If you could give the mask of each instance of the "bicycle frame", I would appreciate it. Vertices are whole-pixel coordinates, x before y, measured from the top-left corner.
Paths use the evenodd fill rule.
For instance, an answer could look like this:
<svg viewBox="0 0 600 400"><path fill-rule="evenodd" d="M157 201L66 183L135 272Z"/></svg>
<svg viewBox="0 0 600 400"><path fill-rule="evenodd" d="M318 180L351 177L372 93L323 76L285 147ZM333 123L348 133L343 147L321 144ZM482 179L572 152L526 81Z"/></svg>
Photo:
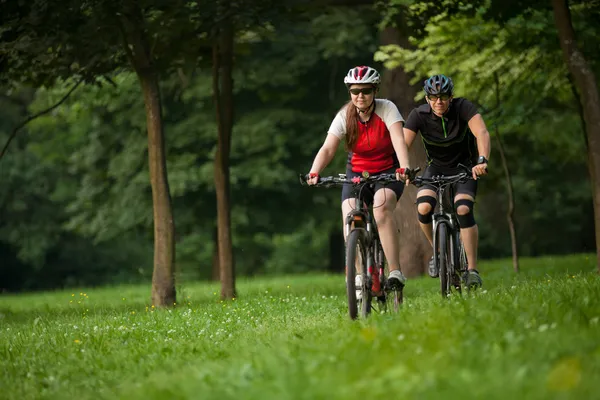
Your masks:
<svg viewBox="0 0 600 400"><path fill-rule="evenodd" d="M363 236L366 243L367 271L367 277L369 284L375 279L379 279L379 287L382 288L384 275L383 266L383 252L376 223L362 195L362 190L367 186L374 186L374 182L367 182L354 185L353 190L355 204L353 209L346 215L345 222L345 235L347 238L352 230L360 229L364 231Z"/></svg>
<svg viewBox="0 0 600 400"><path fill-rule="evenodd" d="M440 225L442 224L446 225L449 234L450 244L449 248L450 252L450 274L454 274L456 270L456 266L460 264L458 250L460 242L460 229L456 215L453 209L450 211L446 211L446 205L453 203L454 193L453 187L449 184L447 185L440 185L436 192L437 196L438 211L433 214L433 248L437 249L439 246L437 233ZM433 255L436 265L438 262L438 254L435 250Z"/></svg>
<svg viewBox="0 0 600 400"><path fill-rule="evenodd" d="M367 174L363 174L363 177L356 178L349 180L345 174L339 174L338 177L320 177L318 184L325 186L347 184L353 185L353 197L355 201L354 208L345 216L344 232L346 239L353 230L360 230L365 244L367 267L367 277L368 283L372 284L374 278L379 280L379 289L378 296L385 295L385 278L384 263L385 257L381 243L376 223L366 203L362 194L362 190L368 186L373 186L378 182L391 182L396 181L396 174L381 174L371 177ZM303 185L309 177L300 175L300 181Z"/></svg>
<svg viewBox="0 0 600 400"><path fill-rule="evenodd" d="M460 226L453 206L454 200L454 184L470 178L470 172L467 168L467 171L451 176L436 176L429 178L415 177L413 182L416 186L420 186L424 184L429 184L435 187L437 199L437 210L433 215L433 244L434 252L433 256L435 265L440 265L438 249L442 248L438 242L439 235L438 232L441 226L445 226L447 233L447 239L449 244L447 262L447 275L446 279L454 277L459 273L464 272L461 263L461 249ZM444 284L444 280L442 280L442 287Z"/></svg>

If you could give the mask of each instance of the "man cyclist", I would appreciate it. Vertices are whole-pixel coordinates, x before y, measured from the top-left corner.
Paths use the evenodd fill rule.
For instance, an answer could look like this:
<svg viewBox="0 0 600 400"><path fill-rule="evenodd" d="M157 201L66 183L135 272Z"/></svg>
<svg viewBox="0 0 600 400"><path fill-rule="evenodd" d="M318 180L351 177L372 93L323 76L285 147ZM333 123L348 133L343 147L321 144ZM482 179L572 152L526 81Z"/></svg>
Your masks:
<svg viewBox="0 0 600 400"><path fill-rule="evenodd" d="M483 119L474 104L464 98L453 98L454 85L451 78L441 74L432 76L423 82L427 103L412 110L404 127L405 142L409 148L419 132L425 148L427 159L427 166L423 174L424 178L439 175L453 175L460 172L459 163L472 169L473 180L455 184L455 192L454 205L467 258L468 270L464 278L468 286L482 286L477 266L478 229L473 213L478 177L487 174L488 159L490 154L490 136ZM433 245L432 216L437 200L434 186L423 185L419 190L416 199L419 223L429 242ZM429 276L437 277L439 272L432 258L429 264Z"/></svg>
<svg viewBox="0 0 600 400"><path fill-rule="evenodd" d="M349 153L346 174L348 179L360 176L363 171L368 171L371 176L383 173L396 173L397 179L405 180L409 171L409 159L402 129L404 120L394 103L388 100L375 98L380 82L380 74L373 68L366 66L350 68L344 80L349 92L350 99L339 111L332 122L325 140L315 157L309 175L308 184L317 184L319 174L332 160L340 143L344 141ZM390 271L388 279L390 286L403 287L406 279L400 270L399 259L399 246L394 211L404 188L404 182L399 181L384 185L377 184L373 193L368 193L368 201L373 204L373 214L377 224L382 245ZM344 185L341 196L343 219L354 207L354 198L351 185ZM357 275L357 286L360 286L361 275Z"/></svg>

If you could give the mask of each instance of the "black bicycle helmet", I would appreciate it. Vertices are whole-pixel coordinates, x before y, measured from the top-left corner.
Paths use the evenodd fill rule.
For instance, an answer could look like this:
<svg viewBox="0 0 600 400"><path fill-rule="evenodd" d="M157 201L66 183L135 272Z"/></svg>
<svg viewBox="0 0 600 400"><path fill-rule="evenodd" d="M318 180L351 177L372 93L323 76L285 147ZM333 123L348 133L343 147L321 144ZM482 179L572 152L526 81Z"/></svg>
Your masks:
<svg viewBox="0 0 600 400"><path fill-rule="evenodd" d="M442 74L434 75L424 81L424 90L427 95L436 95L445 94L452 95L454 86L452 80L448 77Z"/></svg>

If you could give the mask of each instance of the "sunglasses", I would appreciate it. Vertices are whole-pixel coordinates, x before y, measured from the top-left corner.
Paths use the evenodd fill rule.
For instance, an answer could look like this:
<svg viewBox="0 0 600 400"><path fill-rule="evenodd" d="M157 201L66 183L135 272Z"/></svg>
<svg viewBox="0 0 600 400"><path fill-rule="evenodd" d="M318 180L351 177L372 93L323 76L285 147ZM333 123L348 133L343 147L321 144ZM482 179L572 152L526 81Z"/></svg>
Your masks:
<svg viewBox="0 0 600 400"><path fill-rule="evenodd" d="M447 94L443 94L441 95L428 95L427 97L429 100L434 102L440 99L443 101L447 101L450 97L451 96Z"/></svg>
<svg viewBox="0 0 600 400"><path fill-rule="evenodd" d="M374 88L370 87L371 88L355 88L349 89L349 92L354 95L358 95L361 93L363 93L365 95L369 95L373 93L374 92Z"/></svg>

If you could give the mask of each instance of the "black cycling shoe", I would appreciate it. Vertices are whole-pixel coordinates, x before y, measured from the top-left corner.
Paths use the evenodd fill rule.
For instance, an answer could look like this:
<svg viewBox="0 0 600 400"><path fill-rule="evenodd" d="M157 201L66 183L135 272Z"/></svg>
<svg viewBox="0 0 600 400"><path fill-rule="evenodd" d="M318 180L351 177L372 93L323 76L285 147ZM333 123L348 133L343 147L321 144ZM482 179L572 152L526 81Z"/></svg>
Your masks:
<svg viewBox="0 0 600 400"><path fill-rule="evenodd" d="M480 276L478 271L474 269L470 270L468 270L464 273L463 278L463 280L468 289L476 289L482 287L482 280Z"/></svg>

